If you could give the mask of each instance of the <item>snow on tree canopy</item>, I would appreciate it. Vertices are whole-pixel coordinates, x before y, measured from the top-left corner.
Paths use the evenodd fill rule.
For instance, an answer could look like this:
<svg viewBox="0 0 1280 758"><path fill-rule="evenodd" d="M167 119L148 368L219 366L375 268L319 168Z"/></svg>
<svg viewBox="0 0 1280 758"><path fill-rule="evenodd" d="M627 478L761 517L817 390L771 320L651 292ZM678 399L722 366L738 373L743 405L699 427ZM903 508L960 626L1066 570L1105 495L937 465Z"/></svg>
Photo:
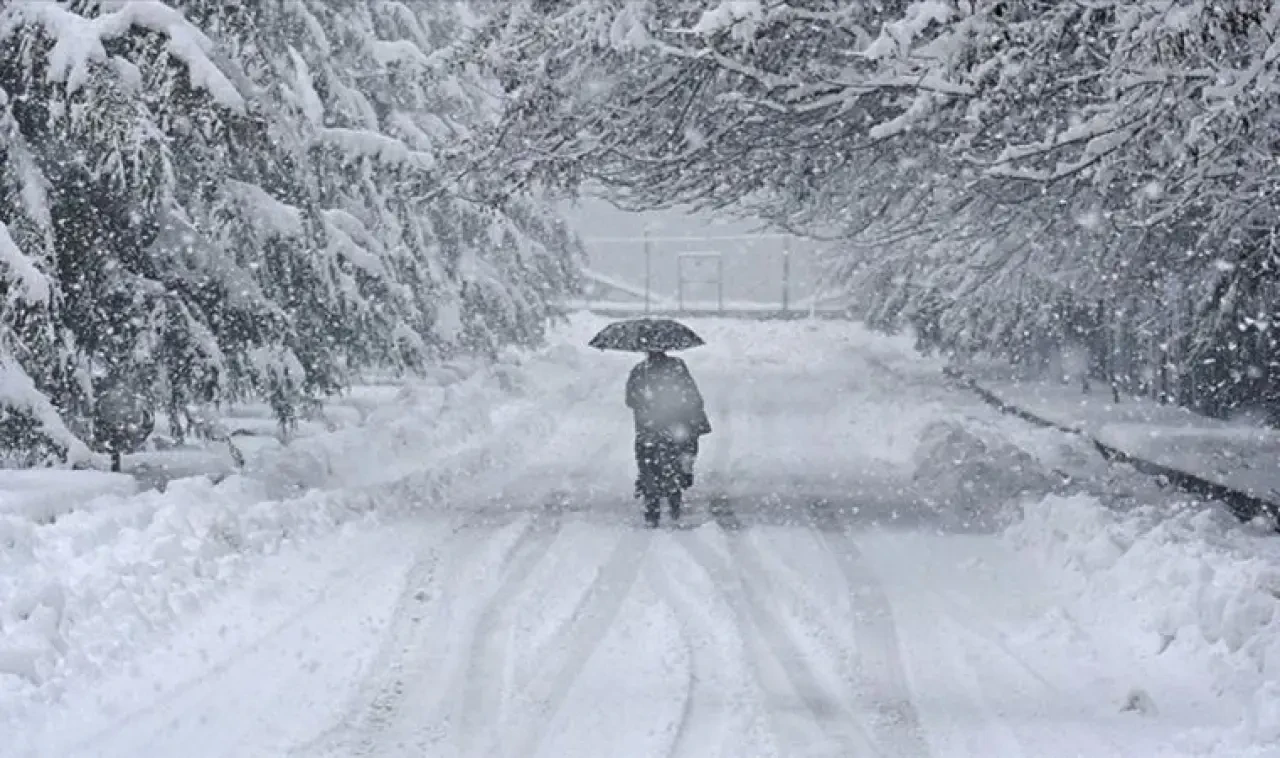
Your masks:
<svg viewBox="0 0 1280 758"><path fill-rule="evenodd" d="M324 105L315 89L313 77L305 58L295 48L290 47L289 52L295 71L293 90L298 105L312 127L322 127L324 114Z"/></svg>
<svg viewBox="0 0 1280 758"><path fill-rule="evenodd" d="M267 400L281 423L290 423L307 398L338 390L360 370L413 371L441 347L487 350L537 337L547 301L570 287L577 241L527 221L525 184L503 180L494 189L510 198L510 209L496 210L474 199L462 170L475 153L465 135L484 137L501 109L495 80L473 56L479 20L461 4L414 1L352 3L292 0L251 3L0 0L0 49L19 54L0 58L0 214L7 226L0 247L0 284L11 303L50 302L53 307L0 307L0 338L34 394L19 401L10 441L27 446L29 419L45 419L39 454L50 437L72 444L53 427L59 416L69 430L93 429L95 379L105 366L130 375L149 390L146 401L182 425L180 409L249 398ZM450 263L457 254L487 256L489 284L464 287ZM482 225L495 215L512 217L502 250L490 249ZM489 318L504 310L502 289L513 293L524 320ZM482 2L476 9L489 17L497 8Z"/></svg>
<svg viewBox="0 0 1280 758"><path fill-rule="evenodd" d="M436 140L422 128L421 119L402 111L395 111L387 117L387 128L392 134L408 143L413 149L421 151L429 151L434 149L436 145ZM438 124L431 124L437 132L442 128L447 135L448 130L446 125L437 117Z"/></svg>
<svg viewBox="0 0 1280 758"><path fill-rule="evenodd" d="M327 128L318 131L316 138L318 143L336 147L345 155L353 155L374 158L384 163L422 170L430 170L436 167L436 160L431 154L412 150L401 141L373 131L341 128Z"/></svg>
<svg viewBox="0 0 1280 758"><path fill-rule="evenodd" d="M437 301L435 319L433 325L433 334L447 344L454 344L458 342L464 330L462 311L462 303L455 297Z"/></svg>
<svg viewBox="0 0 1280 758"><path fill-rule="evenodd" d="M952 17L953 11L947 4L936 0L929 0L911 4L902 19L885 25L876 41L861 53L863 57L875 60L905 55L910 51L914 42L931 24L943 24Z"/></svg>
<svg viewBox="0 0 1280 758"><path fill-rule="evenodd" d="M58 412L45 394L39 391L31 378L11 356L0 354L0 406L6 406L28 412L39 424L42 432L55 442L67 449L67 459L70 464L92 460L93 455L87 445L68 429Z"/></svg>
<svg viewBox="0 0 1280 758"><path fill-rule="evenodd" d="M0 220L0 265L4 266L0 272L7 284L8 296L11 302L18 299L34 305L49 305L52 297L52 289L49 279L39 269L33 260L22 252L11 236L6 225Z"/></svg>
<svg viewBox="0 0 1280 758"><path fill-rule="evenodd" d="M50 54L49 77L51 81L65 83L69 91L75 91L88 80L91 63L109 63L103 41L125 36L133 27L141 27L165 35L169 52L186 64L192 86L207 91L218 104L243 115L246 109L245 100L232 82L208 56L214 47L213 42L178 11L164 3L156 1L144 2L133 1L113 4L116 9L90 20L51 2L20 3L5 10L0 17L0 40L5 40L29 24L38 24L54 37L55 43Z"/></svg>
<svg viewBox="0 0 1280 758"><path fill-rule="evenodd" d="M713 36L726 30L731 31L734 39L745 45L753 41L757 29L764 16L764 11L760 0L722 0L718 6L713 9L704 12L692 29L694 33L706 36Z"/></svg>
<svg viewBox="0 0 1280 758"><path fill-rule="evenodd" d="M380 279L389 278L389 272L380 256L385 253L384 247L360 220L348 212L338 209L331 209L321 212L329 242L328 251L344 258L356 268L373 277Z"/></svg>
<svg viewBox="0 0 1280 758"><path fill-rule="evenodd" d="M413 42L406 40L374 40L369 43L369 50L372 58L385 68L395 64L414 64L424 68L432 65L432 59L428 56Z"/></svg>
<svg viewBox="0 0 1280 758"><path fill-rule="evenodd" d="M620 50L641 49L653 43L645 24L646 19L642 13L640 7L634 4L628 4L615 18L609 29L609 42L614 48Z"/></svg>
<svg viewBox="0 0 1280 758"><path fill-rule="evenodd" d="M40 170L25 142L9 108L10 98L4 88L0 86L0 144L4 144L10 166L15 170L14 177L18 186L18 193L22 208L30 219L46 234L51 234L53 224L49 206L48 191L48 182Z"/></svg>
<svg viewBox="0 0 1280 758"><path fill-rule="evenodd" d="M227 192L237 200L245 216L259 232L267 236L276 235L287 237L301 237L305 235L305 228L301 211L295 207L279 201L256 185L229 179L226 185Z"/></svg>
<svg viewBox="0 0 1280 758"><path fill-rule="evenodd" d="M291 387L301 385L305 380L307 373L293 350L278 345L258 347L250 350L247 355L249 363L258 379L264 383L274 383L282 387Z"/></svg>

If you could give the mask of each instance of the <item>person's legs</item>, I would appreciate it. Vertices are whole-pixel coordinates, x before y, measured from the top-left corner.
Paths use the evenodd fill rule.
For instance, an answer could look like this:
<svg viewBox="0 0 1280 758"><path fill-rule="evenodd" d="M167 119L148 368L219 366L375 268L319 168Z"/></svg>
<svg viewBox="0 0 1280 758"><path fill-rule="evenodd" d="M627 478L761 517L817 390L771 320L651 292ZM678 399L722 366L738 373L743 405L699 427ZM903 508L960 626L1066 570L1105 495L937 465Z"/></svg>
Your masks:
<svg viewBox="0 0 1280 758"><path fill-rule="evenodd" d="M645 504L645 513L644 515L646 523L649 527L658 527L660 520L661 506L661 502L660 498L651 498L646 495Z"/></svg>
<svg viewBox="0 0 1280 758"><path fill-rule="evenodd" d="M679 517L682 498L682 490L683 476L681 468L681 456L685 445L668 436L663 436L655 447L655 461L661 496L669 500L671 513L673 518Z"/></svg>
<svg viewBox="0 0 1280 758"><path fill-rule="evenodd" d="M643 499L645 507L645 519L649 526L657 526L660 516L661 498L663 494L660 460L660 449L661 441L652 435L638 432L635 445L637 468L636 494Z"/></svg>
<svg viewBox="0 0 1280 758"><path fill-rule="evenodd" d="M699 450L699 440L698 436L692 436L682 445L679 454L679 477L682 489L692 488L694 481L694 466Z"/></svg>

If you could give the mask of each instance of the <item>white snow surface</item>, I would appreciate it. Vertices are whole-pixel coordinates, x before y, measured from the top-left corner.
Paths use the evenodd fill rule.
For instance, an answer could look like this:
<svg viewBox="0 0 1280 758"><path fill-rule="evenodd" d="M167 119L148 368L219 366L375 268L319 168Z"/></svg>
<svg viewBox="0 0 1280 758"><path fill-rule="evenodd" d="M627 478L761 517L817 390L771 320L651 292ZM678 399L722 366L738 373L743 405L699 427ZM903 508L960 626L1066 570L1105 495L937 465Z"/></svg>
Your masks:
<svg viewBox="0 0 1280 758"><path fill-rule="evenodd" d="M1280 548L1269 533L1250 533L1220 510L1141 508L1125 514L1106 509L1089 495L1051 496L1027 508L1025 518L1006 532L1006 543L1037 560L1041 572L1064 589L1064 601L1055 614L1045 619L1041 634L1052 635L1083 629L1108 641L1108 646L1089 656L1108 666L1113 659L1137 662L1138 680L1115 682L1111 697L1130 697L1126 692L1143 692L1154 707L1184 726L1196 727L1178 736L1179 747L1191 754L1226 756L1280 756L1280 557ZM1241 714L1244 718L1224 737L1213 725Z"/></svg>
<svg viewBox="0 0 1280 758"><path fill-rule="evenodd" d="M1280 551L1269 536L1152 488L1154 500L1121 512L1062 480L1106 473L1072 435L1029 428L944 382L936 362L915 356L905 338L876 336L849 322L690 321L709 344L683 355L702 388L714 430L703 442L695 486L680 524L645 530L631 492L634 463L622 385L635 356L590 351L584 344L606 320L579 315L538 352L513 352L472 374L443 373L380 398L361 423L267 451L242 473L215 485L203 477L176 481L163 493L116 493L78 502L49 523L0 514L0 732L5 756L755 756L1275 758L1280 740Z"/></svg>
<svg viewBox="0 0 1280 758"><path fill-rule="evenodd" d="M1280 472L1274 464L1280 452L1280 430L1252 422L1247 416L1229 421L1210 418L1183 407L1162 404L1150 398L1121 394L1119 403L1114 401L1109 387L1095 385L1089 394L1083 393L1079 383L1047 380L1015 381L1006 378L982 377L978 384L1005 402L1025 410L1060 427L1074 431L1139 458L1273 502L1280 501ZM1001 371L987 366L984 373L997 374Z"/></svg>

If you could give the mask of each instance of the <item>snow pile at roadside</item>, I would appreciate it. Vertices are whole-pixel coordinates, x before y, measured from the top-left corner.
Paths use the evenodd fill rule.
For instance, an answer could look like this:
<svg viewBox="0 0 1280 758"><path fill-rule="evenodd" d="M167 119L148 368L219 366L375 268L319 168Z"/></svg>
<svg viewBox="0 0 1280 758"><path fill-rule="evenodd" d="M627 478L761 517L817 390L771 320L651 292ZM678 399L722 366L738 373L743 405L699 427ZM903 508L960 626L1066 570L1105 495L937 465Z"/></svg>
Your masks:
<svg viewBox="0 0 1280 758"><path fill-rule="evenodd" d="M1121 513L1103 506L1094 496L1064 496L1051 495L1025 510L1024 518L1006 531L1006 540L1038 562L1048 577L1061 585L1067 598L1064 617L1045 621L1067 635L1075 623L1112 646L1111 654L1141 662L1151 681L1136 684L1158 708L1181 708L1193 714L1217 712L1239 724L1226 734L1202 727L1177 736L1201 753L1226 757L1280 756L1280 548L1272 536L1243 527L1218 507L1143 506Z"/></svg>
<svg viewBox="0 0 1280 758"><path fill-rule="evenodd" d="M370 412L362 425L308 436L286 447L268 450L246 465L246 474L263 480L277 496L311 488L370 486L398 481L408 476L432 475L439 471L437 461L423 459L423 451L455 453L479 440L487 443L494 428L521 413L534 413L542 406L557 407L584 399L588 389L578 381L585 349L562 343L539 353L504 352L495 363L475 368L468 376L443 369L426 381L415 381L402 387L395 402Z"/></svg>
<svg viewBox="0 0 1280 758"><path fill-rule="evenodd" d="M35 522L49 522L61 515L81 507L86 503L103 495L129 496L137 492L137 481L129 475L91 470L39 469L0 469L0 515L17 517Z"/></svg>
<svg viewBox="0 0 1280 758"><path fill-rule="evenodd" d="M68 681L106 670L162 637L180 617L193 612L246 574L250 564L290 541L330 533L345 524L396 516L439 502L444 496L462 497L477 473L501 466L505 458L536 446L554 424L603 382L617 378L608 370L591 371L579 332L592 326L575 321L553 336L551 347L533 353L508 352L495 364L450 384L416 383L362 427L305 439L256 464L255 470L214 483L204 476L173 481L165 492L100 496L44 525L14 514L0 514L0 713L15 713L15 703L56 698Z"/></svg>
<svg viewBox="0 0 1280 758"><path fill-rule="evenodd" d="M1014 512L1013 506L1026 499L1040 497L1061 487L1066 477L1060 467L1065 460L1083 454L1070 445L1071 440L1056 432L1051 440L1038 430L1016 429L998 420L990 422L971 417L935 420L922 431L915 451L913 479L922 500L941 515L969 527L996 527L1008 522Z"/></svg>

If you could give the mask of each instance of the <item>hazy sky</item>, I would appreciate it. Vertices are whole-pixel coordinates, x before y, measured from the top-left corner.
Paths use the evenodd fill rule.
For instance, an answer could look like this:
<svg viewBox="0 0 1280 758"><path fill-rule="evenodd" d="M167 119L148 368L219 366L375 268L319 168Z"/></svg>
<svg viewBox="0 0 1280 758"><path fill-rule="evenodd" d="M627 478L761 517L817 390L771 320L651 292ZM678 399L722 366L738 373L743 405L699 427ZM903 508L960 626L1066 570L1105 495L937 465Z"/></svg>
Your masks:
<svg viewBox="0 0 1280 758"><path fill-rule="evenodd" d="M803 240L768 238L729 240L713 240L706 237L750 235L758 233L753 224L728 217L717 218L668 210L641 214L621 211L602 199L584 198L577 205L564 205L565 217L585 241L592 269L643 287L645 276L645 259L642 238L647 222L652 236L651 273L653 291L675 298L678 286L680 253L718 252L722 259L725 300L780 303L783 286L783 249L791 248L790 284L791 302L796 302L810 294L813 287L813 246ZM694 284L693 279L715 280L716 272L714 262L697 263L685 261L686 301L714 301L717 291L712 283ZM666 240L662 237L687 237L700 239Z"/></svg>

